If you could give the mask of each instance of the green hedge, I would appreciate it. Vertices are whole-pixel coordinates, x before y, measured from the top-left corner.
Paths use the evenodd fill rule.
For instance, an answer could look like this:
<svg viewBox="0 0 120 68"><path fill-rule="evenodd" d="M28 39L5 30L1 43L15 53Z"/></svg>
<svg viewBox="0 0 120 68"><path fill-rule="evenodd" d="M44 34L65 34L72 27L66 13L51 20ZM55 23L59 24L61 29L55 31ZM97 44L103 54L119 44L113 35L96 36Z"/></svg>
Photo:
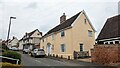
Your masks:
<svg viewBox="0 0 120 68"><path fill-rule="evenodd" d="M19 64L21 63L21 54L18 53L10 50L6 50L6 51L2 53L2 56L8 57L16 59L19 59L19 61L20 59Z"/></svg>

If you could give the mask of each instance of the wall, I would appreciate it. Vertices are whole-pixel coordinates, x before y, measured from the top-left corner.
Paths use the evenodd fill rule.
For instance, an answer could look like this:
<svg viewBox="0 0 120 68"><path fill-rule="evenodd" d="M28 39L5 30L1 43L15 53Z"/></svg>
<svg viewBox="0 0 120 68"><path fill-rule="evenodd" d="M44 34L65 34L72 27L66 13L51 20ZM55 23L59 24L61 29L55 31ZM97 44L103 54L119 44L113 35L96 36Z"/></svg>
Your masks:
<svg viewBox="0 0 120 68"><path fill-rule="evenodd" d="M72 34L73 38L73 46L74 48L73 49L77 51L80 51L80 44L83 44L83 51L89 51L89 55L91 56L91 54L90 49L94 47L92 46L95 45L95 32L90 24L89 20L88 20L84 14L82 13L79 18L74 22L77 22L73 24ZM92 37L89 37L88 34L88 30L92 31ZM85 25L84 19L87 19L87 21Z"/></svg>
<svg viewBox="0 0 120 68"><path fill-rule="evenodd" d="M120 44L115 44L111 45L113 44L105 45L97 45L97 44L93 47L95 48L91 50L92 58L92 62L98 63L101 64L107 64L120 62Z"/></svg>
<svg viewBox="0 0 120 68"><path fill-rule="evenodd" d="M19 48L18 46L19 50L23 50L23 44L24 44L22 40L20 41L19 42Z"/></svg>

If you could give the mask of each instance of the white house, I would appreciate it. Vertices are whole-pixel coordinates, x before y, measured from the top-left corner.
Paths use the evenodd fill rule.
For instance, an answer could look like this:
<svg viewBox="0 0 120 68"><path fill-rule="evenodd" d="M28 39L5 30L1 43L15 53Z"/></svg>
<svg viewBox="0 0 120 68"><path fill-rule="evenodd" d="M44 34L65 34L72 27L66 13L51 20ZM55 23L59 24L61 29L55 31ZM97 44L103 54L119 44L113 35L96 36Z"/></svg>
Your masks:
<svg viewBox="0 0 120 68"><path fill-rule="evenodd" d="M10 40L8 44L8 48L12 49L10 48L14 47L18 47L18 41L19 41L14 35L12 39L13 40Z"/></svg>
<svg viewBox="0 0 120 68"><path fill-rule="evenodd" d="M28 33L26 32L22 39L19 40L19 48L18 46L19 50L26 49L40 48L39 44L40 46L40 39L42 36L42 32L41 32L37 29L33 31Z"/></svg>

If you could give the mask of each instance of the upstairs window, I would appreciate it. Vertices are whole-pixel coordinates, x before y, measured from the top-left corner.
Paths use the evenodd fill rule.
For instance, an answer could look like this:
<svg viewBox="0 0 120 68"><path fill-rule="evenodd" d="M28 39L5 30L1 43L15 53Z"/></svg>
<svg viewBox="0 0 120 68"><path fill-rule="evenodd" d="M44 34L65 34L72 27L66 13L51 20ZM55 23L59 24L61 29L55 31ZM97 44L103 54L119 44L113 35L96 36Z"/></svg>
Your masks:
<svg viewBox="0 0 120 68"><path fill-rule="evenodd" d="M61 37L64 37L65 36L65 32L63 31L61 31Z"/></svg>
<svg viewBox="0 0 120 68"><path fill-rule="evenodd" d="M88 30L88 36L91 37L92 37L92 31L90 30Z"/></svg>
<svg viewBox="0 0 120 68"><path fill-rule="evenodd" d="M87 23L87 19L84 19L84 23L86 24Z"/></svg>
<svg viewBox="0 0 120 68"><path fill-rule="evenodd" d="M54 38L54 34L51 35L53 41Z"/></svg>
<svg viewBox="0 0 120 68"><path fill-rule="evenodd" d="M44 39L42 39L42 42L44 42Z"/></svg>
<svg viewBox="0 0 120 68"><path fill-rule="evenodd" d="M36 35L41 35L39 33Z"/></svg>

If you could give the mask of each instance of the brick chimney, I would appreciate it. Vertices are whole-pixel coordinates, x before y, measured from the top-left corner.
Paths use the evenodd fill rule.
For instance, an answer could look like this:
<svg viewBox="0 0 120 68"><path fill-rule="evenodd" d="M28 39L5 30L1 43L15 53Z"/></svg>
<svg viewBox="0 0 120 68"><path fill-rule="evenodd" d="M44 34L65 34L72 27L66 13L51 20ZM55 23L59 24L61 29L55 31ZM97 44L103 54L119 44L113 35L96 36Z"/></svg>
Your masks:
<svg viewBox="0 0 120 68"><path fill-rule="evenodd" d="M64 12L63 14L60 18L60 24L65 22L66 20L66 16Z"/></svg>

